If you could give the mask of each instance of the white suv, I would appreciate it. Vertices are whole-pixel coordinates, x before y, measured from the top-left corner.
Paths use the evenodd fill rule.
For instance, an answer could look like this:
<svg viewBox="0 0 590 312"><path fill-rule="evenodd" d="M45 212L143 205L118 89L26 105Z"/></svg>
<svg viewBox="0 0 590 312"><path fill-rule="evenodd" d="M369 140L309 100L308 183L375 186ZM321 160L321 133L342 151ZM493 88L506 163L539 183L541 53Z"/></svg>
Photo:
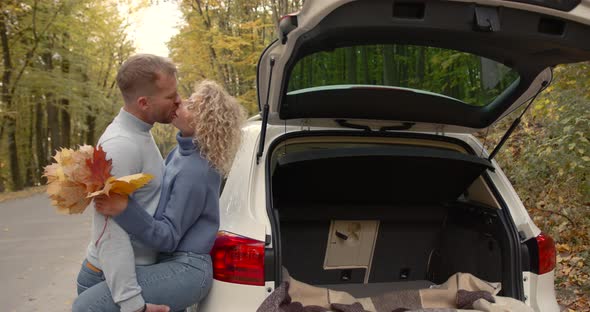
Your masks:
<svg viewBox="0 0 590 312"><path fill-rule="evenodd" d="M348 291L355 296L369 296L389 290L419 288L443 282L456 272L468 272L484 280L503 283L501 295L521 299L537 311L559 311L554 292L555 250L553 240L535 226L508 180L493 158L521 119L517 117L504 138L489 154L473 133L489 127L510 113L521 115L551 81L553 65L590 60L590 1L515 0L511 1L310 0L298 14L283 17L280 24L281 37L264 51L258 65L257 89L261 114L251 119L244 129L244 140L221 195L221 227L212 253L215 279L210 294L199 306L199 311L254 311L282 280L283 268L301 282Z"/></svg>

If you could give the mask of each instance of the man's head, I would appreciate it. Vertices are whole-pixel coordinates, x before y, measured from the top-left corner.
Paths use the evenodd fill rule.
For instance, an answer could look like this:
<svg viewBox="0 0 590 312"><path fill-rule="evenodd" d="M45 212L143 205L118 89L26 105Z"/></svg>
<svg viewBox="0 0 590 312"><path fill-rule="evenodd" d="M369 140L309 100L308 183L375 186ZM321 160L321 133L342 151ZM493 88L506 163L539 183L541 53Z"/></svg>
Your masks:
<svg viewBox="0 0 590 312"><path fill-rule="evenodd" d="M125 109L137 117L146 122L152 124L155 122L162 123L169 123L173 120L174 113L181 101L177 91L176 73L177 71L175 65L167 58L149 54L138 54L131 57L121 66L116 77L118 86L121 92L125 102Z"/></svg>

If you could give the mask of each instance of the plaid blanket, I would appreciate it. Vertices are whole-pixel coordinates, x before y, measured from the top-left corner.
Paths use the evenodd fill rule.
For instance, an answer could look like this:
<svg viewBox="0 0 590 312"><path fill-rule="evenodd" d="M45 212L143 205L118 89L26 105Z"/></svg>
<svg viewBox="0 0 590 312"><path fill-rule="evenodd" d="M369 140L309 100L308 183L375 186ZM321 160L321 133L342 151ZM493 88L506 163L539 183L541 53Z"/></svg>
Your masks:
<svg viewBox="0 0 590 312"><path fill-rule="evenodd" d="M340 312L400 312L405 311L420 312L480 311L491 312L506 312L510 311L525 312L532 312L533 310L522 302L512 298L497 296L501 288L500 283L489 283L467 273L457 273L449 278L444 284L433 286L427 289L394 291L366 298L356 298L345 292L318 287L306 284L289 277L272 293L266 299L256 312L325 312L329 311Z"/></svg>

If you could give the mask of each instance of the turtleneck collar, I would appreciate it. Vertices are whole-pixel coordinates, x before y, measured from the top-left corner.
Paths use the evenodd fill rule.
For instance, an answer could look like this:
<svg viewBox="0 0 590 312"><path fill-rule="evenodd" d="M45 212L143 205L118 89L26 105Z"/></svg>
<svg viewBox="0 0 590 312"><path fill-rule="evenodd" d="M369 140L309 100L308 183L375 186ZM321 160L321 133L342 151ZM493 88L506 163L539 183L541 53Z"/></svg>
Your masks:
<svg viewBox="0 0 590 312"><path fill-rule="evenodd" d="M140 132L149 132L152 128L154 126L141 120L135 116L128 112L122 108L121 108L119 113L116 118L117 119L123 124L133 130L136 130Z"/></svg>
<svg viewBox="0 0 590 312"><path fill-rule="evenodd" d="M194 142L192 136L190 137L184 137L182 136L180 131L179 131L176 136L177 141L179 146L179 152L183 155L188 155L192 153L197 150L197 147Z"/></svg>

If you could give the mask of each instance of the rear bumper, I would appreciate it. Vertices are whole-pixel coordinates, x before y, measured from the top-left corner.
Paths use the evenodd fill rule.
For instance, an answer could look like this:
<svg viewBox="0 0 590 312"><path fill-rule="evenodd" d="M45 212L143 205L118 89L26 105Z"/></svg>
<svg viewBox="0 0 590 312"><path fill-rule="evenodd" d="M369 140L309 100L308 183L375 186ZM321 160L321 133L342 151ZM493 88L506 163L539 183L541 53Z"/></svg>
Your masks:
<svg viewBox="0 0 590 312"><path fill-rule="evenodd" d="M255 286L236 284L213 280L212 287L208 295L198 306L198 312L216 312L220 311L227 312L254 312L264 300L274 289L274 282L266 282L266 286Z"/></svg>
<svg viewBox="0 0 590 312"><path fill-rule="evenodd" d="M526 298L526 303L536 311L541 312L556 312L560 311L556 298L554 283L554 271L545 274L539 275L529 272L523 272L524 291Z"/></svg>

